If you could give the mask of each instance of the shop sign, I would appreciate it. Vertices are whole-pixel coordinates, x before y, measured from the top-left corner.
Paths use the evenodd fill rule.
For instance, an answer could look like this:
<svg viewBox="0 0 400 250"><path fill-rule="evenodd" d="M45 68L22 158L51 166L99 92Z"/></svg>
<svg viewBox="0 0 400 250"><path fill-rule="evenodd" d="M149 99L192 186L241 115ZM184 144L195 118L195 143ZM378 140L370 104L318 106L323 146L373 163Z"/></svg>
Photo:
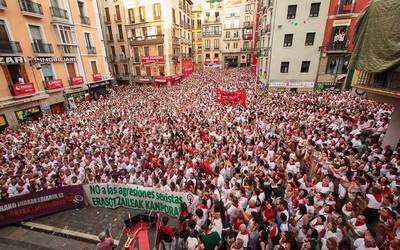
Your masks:
<svg viewBox="0 0 400 250"><path fill-rule="evenodd" d="M66 62L75 62L77 61L76 57L36 57L31 60L31 62L36 63L49 63Z"/></svg>
<svg viewBox="0 0 400 250"><path fill-rule="evenodd" d="M35 89L33 83L31 82L27 82L29 83L17 83L12 86L13 91L15 96L19 96L29 94L33 94L35 93Z"/></svg>
<svg viewBox="0 0 400 250"><path fill-rule="evenodd" d="M269 86L269 87L278 88L314 88L314 82L271 82Z"/></svg>
<svg viewBox="0 0 400 250"><path fill-rule="evenodd" d="M95 73L97 74L93 74L93 81L98 81L102 80L102 75L99 73Z"/></svg>
<svg viewBox="0 0 400 250"><path fill-rule="evenodd" d="M142 57L141 60L142 63L150 63L155 62L160 63L164 62L164 56L145 56L147 57Z"/></svg>
<svg viewBox="0 0 400 250"><path fill-rule="evenodd" d="M21 64L25 63L25 61L24 57L20 56L0 56L0 64Z"/></svg>
<svg viewBox="0 0 400 250"><path fill-rule="evenodd" d="M6 126L7 124L7 123L6 119L4 115L0 115L0 127Z"/></svg>
<svg viewBox="0 0 400 250"><path fill-rule="evenodd" d="M49 90L61 88L63 87L63 83L61 79L57 79L53 80L50 80L46 81L46 86L47 90Z"/></svg>
<svg viewBox="0 0 400 250"><path fill-rule="evenodd" d="M70 85L74 86L83 84L84 82L83 77L81 76L75 76L77 77L72 77L70 81Z"/></svg>

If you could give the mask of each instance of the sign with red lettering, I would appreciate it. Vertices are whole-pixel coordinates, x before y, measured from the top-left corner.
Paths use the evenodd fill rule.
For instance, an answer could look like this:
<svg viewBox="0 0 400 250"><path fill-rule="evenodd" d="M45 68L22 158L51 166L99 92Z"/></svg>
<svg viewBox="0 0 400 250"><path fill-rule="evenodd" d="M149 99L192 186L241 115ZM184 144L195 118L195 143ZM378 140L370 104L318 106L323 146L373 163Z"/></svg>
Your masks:
<svg viewBox="0 0 400 250"><path fill-rule="evenodd" d="M239 104L245 107L246 105L246 89L244 88L234 91L230 91L218 88L216 88L216 100L218 103L225 104Z"/></svg>
<svg viewBox="0 0 400 250"><path fill-rule="evenodd" d="M190 59L183 59L182 62L182 72L184 77L186 77L191 74L193 73L193 61Z"/></svg>
<svg viewBox="0 0 400 250"><path fill-rule="evenodd" d="M12 86L13 91L14 95L14 96L18 96L30 94L34 94L35 93L35 89L33 84L32 82L28 82L26 83L17 83Z"/></svg>
<svg viewBox="0 0 400 250"><path fill-rule="evenodd" d="M160 63L164 62L164 56L144 56L146 57L142 57L141 60L142 63L151 63L155 62Z"/></svg>
<svg viewBox="0 0 400 250"><path fill-rule="evenodd" d="M74 86L78 85L82 85L84 82L83 77L81 76L75 76L77 77L72 77L70 81L70 85Z"/></svg>
<svg viewBox="0 0 400 250"><path fill-rule="evenodd" d="M46 89L49 90L61 88L63 87L63 83L61 79L56 79L54 80L50 80L46 81Z"/></svg>
<svg viewBox="0 0 400 250"><path fill-rule="evenodd" d="M97 74L93 74L93 81L98 81L102 80L102 75L99 73L95 73Z"/></svg>
<svg viewBox="0 0 400 250"><path fill-rule="evenodd" d="M81 208L85 206L82 185L75 185L73 186L67 186L58 188L54 188L37 192L30 193L16 197L0 200L0 226L18 222L61 211L69 209Z"/></svg>

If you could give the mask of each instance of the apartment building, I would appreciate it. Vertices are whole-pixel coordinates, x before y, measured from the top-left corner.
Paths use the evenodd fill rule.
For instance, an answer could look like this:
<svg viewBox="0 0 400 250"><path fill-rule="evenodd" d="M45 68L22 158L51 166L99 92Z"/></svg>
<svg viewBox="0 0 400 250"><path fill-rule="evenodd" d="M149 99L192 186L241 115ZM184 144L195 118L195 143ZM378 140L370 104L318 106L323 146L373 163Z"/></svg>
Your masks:
<svg viewBox="0 0 400 250"><path fill-rule="evenodd" d="M328 18L326 24L323 46L323 52L321 58L318 75L316 88L323 89L331 87L342 88L350 88L353 71L348 72L348 66L353 48L352 40L357 19L359 15L368 4L370 0L330 0Z"/></svg>
<svg viewBox="0 0 400 250"><path fill-rule="evenodd" d="M137 0L137 1L125 1L125 14L129 20L125 26L129 42L129 49L130 49L132 73L136 82L149 82L153 81L170 83L178 80L183 76L190 74L193 70L192 51L191 13L193 4L191 0Z"/></svg>
<svg viewBox="0 0 400 250"><path fill-rule="evenodd" d="M294 91L299 90L313 89L317 74L319 65L326 21L328 12L329 2L325 1L311 0L302 1L290 0L273 0L269 1L260 1L261 6L259 10L261 19L259 27L260 40L258 44L258 53L260 57L257 71L259 75L259 80L271 89L288 90Z"/></svg>
<svg viewBox="0 0 400 250"><path fill-rule="evenodd" d="M104 49L101 43L102 38L96 2L88 0L35 0L1 0L0 6L0 127L16 127L19 123L27 120L40 118L43 113L59 113L69 107L73 107L77 101L90 97L97 98L99 94L104 93L105 86L110 82L109 71L105 62Z"/></svg>
<svg viewBox="0 0 400 250"><path fill-rule="evenodd" d="M126 11L125 4L126 1L122 0L108 1L98 0L100 17L104 39L104 43L106 47L107 61L113 75L118 82L127 82L131 78L132 72L132 68L130 65L130 53L129 44L126 31L125 26L129 21Z"/></svg>
<svg viewBox="0 0 400 250"><path fill-rule="evenodd" d="M220 66L221 64L222 48L222 23L224 22L223 17L223 7L224 1L204 1L202 4L202 11L201 15L202 23L203 53L203 61L205 66L213 66L215 65Z"/></svg>
<svg viewBox="0 0 400 250"><path fill-rule="evenodd" d="M193 6L192 11L192 43L193 61L195 65L202 65L203 61L203 50L202 29L202 8L201 4L197 4Z"/></svg>

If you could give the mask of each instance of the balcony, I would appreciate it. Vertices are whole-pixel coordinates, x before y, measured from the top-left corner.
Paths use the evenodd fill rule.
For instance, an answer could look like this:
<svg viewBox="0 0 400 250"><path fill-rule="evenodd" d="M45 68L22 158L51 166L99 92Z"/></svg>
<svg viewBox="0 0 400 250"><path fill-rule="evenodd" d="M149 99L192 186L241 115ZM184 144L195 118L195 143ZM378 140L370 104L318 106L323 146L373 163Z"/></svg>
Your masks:
<svg viewBox="0 0 400 250"><path fill-rule="evenodd" d="M340 3L339 5L338 3L337 9L337 13L338 15L342 15L351 14L353 12L354 8L354 3Z"/></svg>
<svg viewBox="0 0 400 250"><path fill-rule="evenodd" d="M53 49L52 44L44 43L40 40L34 40L32 44L33 52L37 54L50 54L54 53Z"/></svg>
<svg viewBox="0 0 400 250"><path fill-rule="evenodd" d="M253 26L253 22L246 21L245 23L244 21L243 28L252 28Z"/></svg>
<svg viewBox="0 0 400 250"><path fill-rule="evenodd" d="M6 9L7 7L6 1L4 0L0 0L0 10Z"/></svg>
<svg viewBox="0 0 400 250"><path fill-rule="evenodd" d="M251 40L253 36L252 34L243 34L243 40Z"/></svg>
<svg viewBox="0 0 400 250"><path fill-rule="evenodd" d="M91 55L95 55L96 53L96 47L87 46L86 49L87 47L87 53Z"/></svg>
<svg viewBox="0 0 400 250"><path fill-rule="evenodd" d="M13 41L0 41L0 54L17 54L22 53L22 50L19 42Z"/></svg>
<svg viewBox="0 0 400 250"><path fill-rule="evenodd" d="M164 35L152 35L148 36L129 37L130 44L135 46L146 45L162 44L164 41Z"/></svg>
<svg viewBox="0 0 400 250"><path fill-rule="evenodd" d="M203 32L203 37L217 36L221 36L221 32Z"/></svg>
<svg viewBox="0 0 400 250"><path fill-rule="evenodd" d="M90 21L89 17L80 15L81 23L82 24L86 25L90 25Z"/></svg>
<svg viewBox="0 0 400 250"><path fill-rule="evenodd" d="M353 83L353 88L355 88L366 91L373 94L378 95L392 97L400 99L400 83L398 79L400 79L400 73L394 70L390 70L379 73L374 73L363 71L360 72L358 77L356 78L356 82Z"/></svg>
<svg viewBox="0 0 400 250"><path fill-rule="evenodd" d="M330 42L327 47L327 51L346 51L348 47L349 43L349 42L350 41L346 40L342 42Z"/></svg>
<svg viewBox="0 0 400 250"><path fill-rule="evenodd" d="M35 94L36 91L32 82L28 82L24 83L17 83L12 85L11 88L11 92L14 97L22 97Z"/></svg>
<svg viewBox="0 0 400 250"><path fill-rule="evenodd" d="M22 14L28 16L41 18L43 17L43 13L41 4L34 2L30 0L19 0L20 8L22 12Z"/></svg>
<svg viewBox="0 0 400 250"><path fill-rule="evenodd" d="M138 56L136 57L132 57L132 63L135 64L140 63L140 57Z"/></svg>
<svg viewBox="0 0 400 250"><path fill-rule="evenodd" d="M204 22L207 23L220 23L220 18L218 17L216 18L206 18Z"/></svg>
<svg viewBox="0 0 400 250"><path fill-rule="evenodd" d="M63 56L76 56L77 52L77 45L71 45L61 44L56 45L59 47Z"/></svg>
<svg viewBox="0 0 400 250"><path fill-rule="evenodd" d="M115 56L113 55L109 55L111 56L107 57L107 61L112 63L116 61Z"/></svg>
<svg viewBox="0 0 400 250"><path fill-rule="evenodd" d="M117 22L118 23L122 21L121 16L116 14L114 14L114 18L115 22Z"/></svg>
<svg viewBox="0 0 400 250"><path fill-rule="evenodd" d="M105 24L110 24L111 22L110 18L106 16L104 16L103 19Z"/></svg>
<svg viewBox="0 0 400 250"><path fill-rule="evenodd" d="M68 12L67 10L55 7L50 7L50 9L52 17L64 19L68 20L69 19Z"/></svg>
<svg viewBox="0 0 400 250"><path fill-rule="evenodd" d="M124 55L120 55L119 58L120 62L126 62L130 59L128 58Z"/></svg>

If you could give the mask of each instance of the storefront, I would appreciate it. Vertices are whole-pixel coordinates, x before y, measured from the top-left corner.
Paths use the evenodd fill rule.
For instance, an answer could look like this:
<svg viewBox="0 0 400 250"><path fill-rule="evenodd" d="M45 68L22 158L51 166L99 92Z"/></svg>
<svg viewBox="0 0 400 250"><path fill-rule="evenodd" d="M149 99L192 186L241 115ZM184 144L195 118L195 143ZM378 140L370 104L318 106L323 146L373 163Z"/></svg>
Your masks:
<svg viewBox="0 0 400 250"><path fill-rule="evenodd" d="M35 106L30 108L17 111L15 113L18 122L21 123L28 121L34 121L39 120L42 116L42 111L40 107L41 106Z"/></svg>
<svg viewBox="0 0 400 250"><path fill-rule="evenodd" d="M224 62L227 67L237 67L238 65L238 60L239 56L237 55L228 55L224 57Z"/></svg>
<svg viewBox="0 0 400 250"><path fill-rule="evenodd" d="M72 87L69 89L65 89L64 92L64 96L67 101L67 105L69 109L73 109L77 107L75 106L84 101L90 101L90 98L88 88L86 85L81 85Z"/></svg>
<svg viewBox="0 0 400 250"><path fill-rule="evenodd" d="M275 90L282 91L280 90L287 91L295 92L302 91L306 91L313 90L314 86L314 82L296 82L292 81L280 82L274 82L274 81L269 84L269 90Z"/></svg>
<svg viewBox="0 0 400 250"><path fill-rule="evenodd" d="M4 130L4 129L8 127L8 122L5 115L0 115L0 132Z"/></svg>
<svg viewBox="0 0 400 250"><path fill-rule="evenodd" d="M90 99L97 100L101 97L99 96L106 96L108 93L107 87L110 83L111 84L112 79L103 79L102 75L98 73L97 74L93 74L93 80L92 82L88 82L89 91Z"/></svg>

